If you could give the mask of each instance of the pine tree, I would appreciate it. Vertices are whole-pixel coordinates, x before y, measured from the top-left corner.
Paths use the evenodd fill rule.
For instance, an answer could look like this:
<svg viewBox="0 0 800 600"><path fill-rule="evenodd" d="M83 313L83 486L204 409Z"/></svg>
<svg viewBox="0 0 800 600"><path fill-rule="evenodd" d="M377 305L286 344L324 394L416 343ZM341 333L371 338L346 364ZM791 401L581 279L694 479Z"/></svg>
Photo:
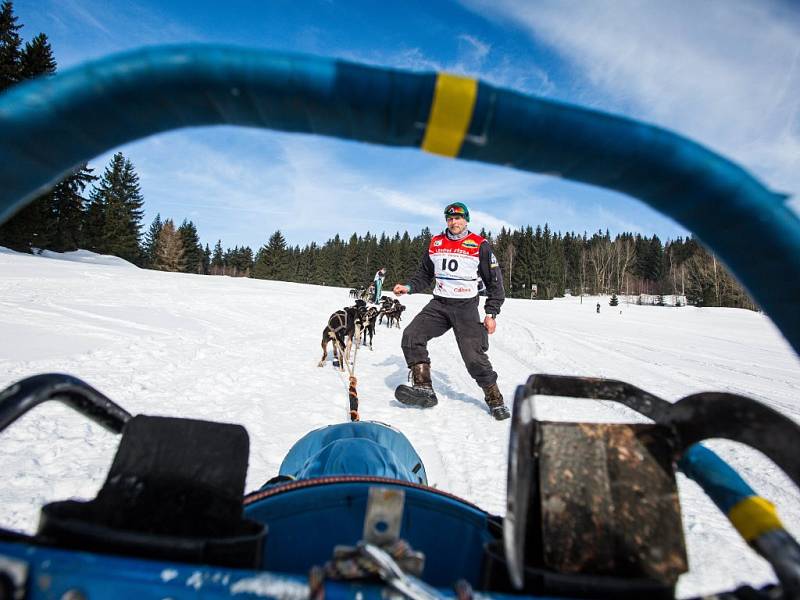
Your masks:
<svg viewBox="0 0 800 600"><path fill-rule="evenodd" d="M211 251L207 243L203 253L203 274L207 275L210 273L211 255Z"/></svg>
<svg viewBox="0 0 800 600"><path fill-rule="evenodd" d="M377 237L368 231L367 232L360 244L357 274L356 276L358 284L371 280L374 275L383 265L378 263L378 250Z"/></svg>
<svg viewBox="0 0 800 600"><path fill-rule="evenodd" d="M186 266L182 241L180 234L176 230L173 222L170 218L164 221L159 236L157 246L157 252L155 266L158 270L174 272L181 272L185 271Z"/></svg>
<svg viewBox="0 0 800 600"><path fill-rule="evenodd" d="M547 223L545 223L539 242L539 255L538 298L547 299L551 299L559 294L560 286L560 279L559 275L560 265L560 260L556 253L557 242Z"/></svg>
<svg viewBox="0 0 800 600"><path fill-rule="evenodd" d="M250 247L242 247L241 250L238 246L231 250L227 250L223 258L224 264L224 274L235 277L249 277L253 268L253 253Z"/></svg>
<svg viewBox="0 0 800 600"><path fill-rule="evenodd" d="M318 284L322 282L317 277L318 273L317 273L319 258L321 254L321 251L318 245L314 241L309 245L305 265L305 283L311 283Z"/></svg>
<svg viewBox="0 0 800 600"><path fill-rule="evenodd" d="M618 306L619 302L616 294L614 293L613 292L610 300L609 303L610 306L614 307Z"/></svg>
<svg viewBox="0 0 800 600"><path fill-rule="evenodd" d="M17 32L22 26L17 25L11 2L4 2L0 11L0 92L20 81L41 75L55 73L56 63L47 37L40 33L33 41L26 44L24 51L20 51L21 40ZM57 224L52 212L52 205L55 201L52 191L40 196L31 202L0 227L0 244L21 251L30 251L34 248L44 249L49 248L54 241L53 229ZM61 194L66 191L62 187Z"/></svg>
<svg viewBox="0 0 800 600"><path fill-rule="evenodd" d="M529 297L531 284L533 283L531 274L533 262L534 234L532 226L528 226L513 233L513 243L516 250L514 258L513 270L510 274L510 284L506 294L513 297Z"/></svg>
<svg viewBox="0 0 800 600"><path fill-rule="evenodd" d="M270 236L267 244L261 248L257 254L253 270L253 277L263 279L280 280L286 275L286 242L280 230L278 230Z"/></svg>
<svg viewBox="0 0 800 600"><path fill-rule="evenodd" d="M236 269L235 264L236 255L240 252L237 245L234 249L227 249L223 257L224 265L224 270L223 274L230 276L235 277L239 275Z"/></svg>
<svg viewBox="0 0 800 600"><path fill-rule="evenodd" d="M20 252L33 252L35 248L39 250L49 248L53 223L50 208L52 197L51 193L47 193L37 198L21 209L0 226L0 246L4 246Z"/></svg>
<svg viewBox="0 0 800 600"><path fill-rule="evenodd" d="M531 259L529 283L538 286L539 296L547 299L547 282L545 278L544 267L544 262L546 250L543 232L541 226L537 226L534 233L531 249ZM527 292L529 296L531 295L530 285Z"/></svg>
<svg viewBox="0 0 800 600"><path fill-rule="evenodd" d="M400 270L397 274L401 280L406 280L413 275L419 263L421 253L414 252L413 243L407 231L405 231L400 241L399 251L400 259Z"/></svg>
<svg viewBox="0 0 800 600"><path fill-rule="evenodd" d="M344 286L349 287L356 286L363 282L357 281L358 245L359 240L357 236L354 232L349 240L348 244L344 248L341 261L339 261L338 279Z"/></svg>
<svg viewBox="0 0 800 600"><path fill-rule="evenodd" d="M389 241L387 249L387 257L385 262L385 266L388 272L396 274L401 281L403 279L404 263L404 258L401 253L401 245L402 239L398 231Z"/></svg>
<svg viewBox="0 0 800 600"><path fill-rule="evenodd" d="M163 224L161 220L160 213L158 213L152 222L144 238L143 251L143 263L146 268L154 268L156 262L158 243L159 238Z"/></svg>
<svg viewBox="0 0 800 600"><path fill-rule="evenodd" d="M81 247L94 252L101 253L105 252L105 245L103 236L106 210L103 198L99 193L97 189L93 189L88 200L84 205L84 210L83 223L81 233Z"/></svg>
<svg viewBox="0 0 800 600"><path fill-rule="evenodd" d="M203 273L203 249L199 239L199 236L196 228L192 221L187 221L185 218L178 230L181 237L184 251L184 257L186 265L185 271L189 273Z"/></svg>
<svg viewBox="0 0 800 600"><path fill-rule="evenodd" d="M84 205L86 200L83 196L85 188L98 177L92 174L93 170L85 163L69 176L57 184L50 196L51 203L50 210L50 219L52 223L51 236L49 247L58 252L74 251L80 247L83 235Z"/></svg>
<svg viewBox="0 0 800 600"><path fill-rule="evenodd" d="M649 252L647 256L647 275L649 280L656 281L660 278L663 268L663 248L660 239L654 235L649 244Z"/></svg>
<svg viewBox="0 0 800 600"><path fill-rule="evenodd" d="M240 252L240 265L242 269L242 276L246 277L250 277L254 266L254 255L252 249L249 247L243 247Z"/></svg>
<svg viewBox="0 0 800 600"><path fill-rule="evenodd" d="M215 246L211 260L210 269L210 273L213 275L224 275L224 261L221 240L218 240Z"/></svg>
<svg viewBox="0 0 800 600"><path fill-rule="evenodd" d="M20 75L23 80L34 78L43 75L55 73L57 65L48 39L45 34L41 33L25 45L25 48L20 58Z"/></svg>
<svg viewBox="0 0 800 600"><path fill-rule="evenodd" d="M22 42L18 32L23 27L17 24L17 18L14 14L13 3L9 0L5 0L0 7L0 92L21 80L20 64L22 53L21 46Z"/></svg>
<svg viewBox="0 0 800 600"><path fill-rule="evenodd" d="M143 200L140 190L138 177L131 162L118 152L113 157L102 176L93 196L91 202L102 215L102 233L99 239L93 240L99 252L111 254L133 262L139 262L141 258L141 250L139 244L141 225Z"/></svg>
<svg viewBox="0 0 800 600"><path fill-rule="evenodd" d="M375 248L376 257L375 261L376 267L371 274L367 274L367 278L370 278L381 267L387 268L387 275L393 279L399 281L400 279L400 274L392 270L389 265L390 249L390 240L384 231L378 241L376 237L376 250Z"/></svg>

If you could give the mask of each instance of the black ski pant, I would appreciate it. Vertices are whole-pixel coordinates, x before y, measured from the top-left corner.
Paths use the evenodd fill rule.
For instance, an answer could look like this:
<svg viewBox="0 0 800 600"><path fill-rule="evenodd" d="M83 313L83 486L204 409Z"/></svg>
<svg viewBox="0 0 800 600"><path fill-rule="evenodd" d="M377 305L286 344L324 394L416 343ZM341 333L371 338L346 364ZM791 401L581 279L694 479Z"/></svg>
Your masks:
<svg viewBox="0 0 800 600"><path fill-rule="evenodd" d="M435 297L425 306L404 330L401 345L408 368L417 363L430 363L427 347L428 341L442 335L452 328L463 360L469 373L480 387L485 387L497 382L497 374L493 369L486 352L488 348L488 333L479 317L478 306L478 297L467 299L448 299Z"/></svg>

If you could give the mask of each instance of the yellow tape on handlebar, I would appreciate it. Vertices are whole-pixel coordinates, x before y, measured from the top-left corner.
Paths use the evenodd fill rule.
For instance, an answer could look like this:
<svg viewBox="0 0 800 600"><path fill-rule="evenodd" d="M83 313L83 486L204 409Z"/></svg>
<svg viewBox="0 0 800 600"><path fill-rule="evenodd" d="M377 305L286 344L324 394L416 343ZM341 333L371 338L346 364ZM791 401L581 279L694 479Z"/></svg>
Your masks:
<svg viewBox="0 0 800 600"><path fill-rule="evenodd" d="M778 516L774 505L764 498L757 496L751 496L739 502L729 510L728 517L737 530L746 541L750 542L768 531L784 528Z"/></svg>
<svg viewBox="0 0 800 600"><path fill-rule="evenodd" d="M459 153L471 120L477 95L478 83L475 79L443 73L438 73L431 110L421 148L428 152L454 158Z"/></svg>

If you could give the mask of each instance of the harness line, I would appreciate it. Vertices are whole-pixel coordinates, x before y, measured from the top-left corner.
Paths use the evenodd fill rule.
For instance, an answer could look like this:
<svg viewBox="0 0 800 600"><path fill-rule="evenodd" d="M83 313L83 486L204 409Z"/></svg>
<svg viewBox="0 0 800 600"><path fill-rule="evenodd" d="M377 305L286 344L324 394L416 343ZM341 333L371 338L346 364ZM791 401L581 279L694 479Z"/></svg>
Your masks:
<svg viewBox="0 0 800 600"><path fill-rule="evenodd" d="M348 360L346 360L344 351L337 337L333 336L333 341L339 350L340 362L346 366L349 374L348 385L348 398L349 402L348 417L353 422L361 420L358 410L359 400L357 390L357 379L355 376L355 366L358 347L359 347L361 330L360 323L357 319L354 330L354 335L351 341L356 340L356 344L353 354L352 366Z"/></svg>

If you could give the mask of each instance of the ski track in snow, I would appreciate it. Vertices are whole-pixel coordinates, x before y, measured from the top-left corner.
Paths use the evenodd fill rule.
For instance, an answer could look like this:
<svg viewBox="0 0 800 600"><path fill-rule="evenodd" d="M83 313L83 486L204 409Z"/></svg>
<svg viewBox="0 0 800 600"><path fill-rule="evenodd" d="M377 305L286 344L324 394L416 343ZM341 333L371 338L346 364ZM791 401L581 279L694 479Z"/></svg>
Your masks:
<svg viewBox="0 0 800 600"><path fill-rule="evenodd" d="M0 387L36 373L66 372L84 379L132 413L177 416L245 424L250 434L251 450L247 489L255 489L275 474L291 445L310 430L347 419L347 373L333 369L331 351L324 367L319 367L321 331L330 313L350 303L346 289L222 277L207 277L140 270L120 260L84 253L37 257L0 251ZM621 306L613 308L601 297L601 314L595 314L595 299L566 298L550 302L506 301L488 352L499 377L500 388L510 405L516 388L535 372L605 377L624 380L671 401L699 391L722 390L755 397L796 420L800 419L797 395L800 384L800 362L766 317L742 310ZM505 512L507 446L510 421L496 422L489 417L480 390L466 372L451 331L428 344L439 405L429 410L410 409L394 400L393 389L408 378L400 347L402 330L378 325L373 349L359 348L356 365L362 419L388 423L404 433L423 458L431 486L454 493L497 515ZM47 502L71 497L91 499L103 483L119 438L60 405L48 404L35 409L6 430L0 439L0 470L4 475L0 526L35 532L39 506ZM744 583L758 585L774 579L769 568L747 546L696 484L678 475L691 572L680 579L679 595L708 593ZM751 448L716 439L708 444L730 462L760 494L775 502L786 526L796 535L800 534L800 493L773 464ZM537 401L537 416L564 420L641 420L616 403L587 403L554 398ZM429 296L405 296L404 326L428 302Z"/></svg>

